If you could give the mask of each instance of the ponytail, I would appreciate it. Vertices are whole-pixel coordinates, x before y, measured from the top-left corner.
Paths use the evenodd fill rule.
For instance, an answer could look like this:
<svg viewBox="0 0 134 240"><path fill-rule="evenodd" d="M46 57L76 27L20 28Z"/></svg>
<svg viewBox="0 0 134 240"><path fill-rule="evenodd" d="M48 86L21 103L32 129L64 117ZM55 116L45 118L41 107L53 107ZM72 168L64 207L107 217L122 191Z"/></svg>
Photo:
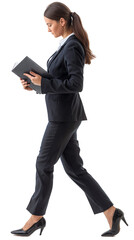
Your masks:
<svg viewBox="0 0 134 240"><path fill-rule="evenodd" d="M90 64L92 59L96 57L95 54L94 56L91 50L90 51L89 42L88 35L86 31L84 29L82 25L81 19L80 18L78 14L74 12L71 12L71 25L72 25L75 36L79 39L83 46L85 51L85 62L86 64Z"/></svg>
<svg viewBox="0 0 134 240"><path fill-rule="evenodd" d="M54 2L51 4L49 4L44 13L44 16L53 20L59 21L61 19L59 18L64 18L67 22L67 28L72 28L75 35L79 40L82 44L84 48L85 52L85 62L86 64L90 64L92 59L96 57L92 52L90 49L89 45L89 41L87 32L83 28L81 20L78 14L74 12L71 12L69 8L64 4L59 2Z"/></svg>

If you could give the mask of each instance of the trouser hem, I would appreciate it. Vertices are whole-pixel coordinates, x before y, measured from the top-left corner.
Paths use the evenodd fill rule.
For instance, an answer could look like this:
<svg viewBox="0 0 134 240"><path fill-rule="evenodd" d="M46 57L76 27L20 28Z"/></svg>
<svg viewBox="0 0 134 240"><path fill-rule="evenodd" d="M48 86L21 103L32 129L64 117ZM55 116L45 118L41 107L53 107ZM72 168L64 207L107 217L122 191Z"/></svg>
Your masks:
<svg viewBox="0 0 134 240"><path fill-rule="evenodd" d="M32 215L41 216L45 215L45 213L37 212L38 211L33 211L29 208L27 206L26 210L28 210Z"/></svg>
<svg viewBox="0 0 134 240"><path fill-rule="evenodd" d="M113 203L108 206L109 207L104 208L101 210L94 211L94 214L98 214L101 213L105 211L114 205Z"/></svg>

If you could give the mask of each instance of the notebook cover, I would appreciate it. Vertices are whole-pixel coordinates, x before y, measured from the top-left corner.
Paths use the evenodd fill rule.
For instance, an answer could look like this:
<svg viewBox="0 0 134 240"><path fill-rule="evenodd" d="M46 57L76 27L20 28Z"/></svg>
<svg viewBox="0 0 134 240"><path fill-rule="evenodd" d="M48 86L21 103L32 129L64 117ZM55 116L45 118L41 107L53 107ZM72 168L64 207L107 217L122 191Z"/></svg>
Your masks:
<svg viewBox="0 0 134 240"><path fill-rule="evenodd" d="M51 75L41 67L35 62L27 56L18 64L12 69L13 74L14 73L21 78L25 80L29 83L30 83L30 87L38 93L41 93L41 86L38 86L32 83L31 80L26 76L22 74L24 73L29 73L30 75L30 71L32 71L42 76L42 77L51 78Z"/></svg>

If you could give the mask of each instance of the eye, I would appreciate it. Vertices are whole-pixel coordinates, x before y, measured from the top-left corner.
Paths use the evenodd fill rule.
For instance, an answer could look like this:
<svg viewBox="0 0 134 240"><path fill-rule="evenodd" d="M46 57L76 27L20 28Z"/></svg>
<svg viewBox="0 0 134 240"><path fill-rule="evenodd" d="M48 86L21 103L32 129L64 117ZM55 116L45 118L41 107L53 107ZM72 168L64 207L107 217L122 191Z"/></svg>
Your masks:
<svg viewBox="0 0 134 240"><path fill-rule="evenodd" d="M48 24L48 27L51 27L52 25L53 24Z"/></svg>

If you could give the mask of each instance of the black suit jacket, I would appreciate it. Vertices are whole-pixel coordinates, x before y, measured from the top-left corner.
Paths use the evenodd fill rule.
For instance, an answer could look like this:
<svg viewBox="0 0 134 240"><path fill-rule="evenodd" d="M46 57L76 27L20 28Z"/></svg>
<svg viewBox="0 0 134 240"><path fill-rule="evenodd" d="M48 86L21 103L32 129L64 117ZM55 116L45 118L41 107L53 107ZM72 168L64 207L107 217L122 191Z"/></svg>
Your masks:
<svg viewBox="0 0 134 240"><path fill-rule="evenodd" d="M47 71L51 74L52 78L48 79L42 77L41 82L41 90L42 94L46 94L45 97L48 114L48 121L72 121L87 120L83 105L79 94L83 89L83 70L85 59L85 54L84 49L82 45L75 35L71 35L61 47L58 51L53 54L47 62Z"/></svg>

